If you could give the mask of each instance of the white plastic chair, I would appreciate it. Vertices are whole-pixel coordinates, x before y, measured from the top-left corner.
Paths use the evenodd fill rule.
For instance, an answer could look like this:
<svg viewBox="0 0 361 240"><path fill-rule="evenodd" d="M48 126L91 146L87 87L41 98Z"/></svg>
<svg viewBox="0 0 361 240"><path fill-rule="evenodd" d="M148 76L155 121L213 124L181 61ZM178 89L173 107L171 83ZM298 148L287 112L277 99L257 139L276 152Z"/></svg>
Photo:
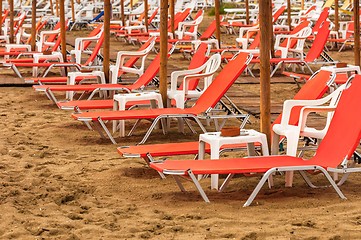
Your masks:
<svg viewBox="0 0 361 240"><path fill-rule="evenodd" d="M287 57L289 52L299 53L300 54L300 58L303 59L303 52L304 44L307 38L311 35L312 31L311 27L306 27L301 30L295 34L291 35L287 35L281 34L276 36L275 46L275 50L279 50L281 53L281 58L285 58ZM282 39L287 40L287 46L285 47L280 46L281 42ZM297 40L296 46L292 49L290 45L292 41L293 40Z"/></svg>
<svg viewBox="0 0 361 240"><path fill-rule="evenodd" d="M284 102L282 114L281 123L273 125L273 136L274 142L278 141L280 136L285 136L287 140L287 149L286 154L290 156L296 156L297 152L298 145L298 141L300 136L310 137L312 138L321 139L325 136L333 115L333 111L336 107L339 99L342 92L345 88L346 84L342 85L333 92L327 96L321 99L315 100L288 100ZM310 112L328 112L327 119L324 128L320 130L306 126L307 117ZM292 109L292 108L298 106L304 106L300 113L299 121L298 125L289 125L289 121Z"/></svg>
<svg viewBox="0 0 361 240"><path fill-rule="evenodd" d="M201 66L195 69L176 71L172 72L171 77L171 89L167 92L168 102L169 107L171 99L174 99L176 102L176 107L183 109L185 104L185 99L190 98L198 98L207 88L212 82L214 73L217 71L221 63L221 54L213 54L208 60L208 61ZM198 78L204 78L204 84L203 89L199 91L197 90L188 90L188 81ZM178 91L178 79L183 78L183 89Z"/></svg>
<svg viewBox="0 0 361 240"><path fill-rule="evenodd" d="M118 73L120 71L122 71L139 75L139 76L144 73L145 61L145 60L147 56L153 48L155 44L155 39L154 37L154 41L151 42L147 48L141 51L119 51L117 55L116 65L111 65L110 68L111 82L113 83L117 83ZM125 60L130 57L137 57L141 58L141 64L138 68L130 67L126 67L124 66Z"/></svg>
<svg viewBox="0 0 361 240"><path fill-rule="evenodd" d="M178 25L178 29L180 30L175 31L175 35L176 34L178 39L182 39L186 36L188 36L192 39L196 40L197 38L198 28L203 19L203 14L202 12L202 15L193 21L180 22ZM192 26L194 30L190 31L189 31Z"/></svg>

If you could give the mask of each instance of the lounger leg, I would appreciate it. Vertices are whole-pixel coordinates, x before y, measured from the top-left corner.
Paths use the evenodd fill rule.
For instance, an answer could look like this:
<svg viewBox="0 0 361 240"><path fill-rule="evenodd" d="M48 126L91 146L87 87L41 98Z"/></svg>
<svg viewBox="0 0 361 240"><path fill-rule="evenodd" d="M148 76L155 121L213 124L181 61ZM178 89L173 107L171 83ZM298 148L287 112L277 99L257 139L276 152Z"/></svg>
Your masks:
<svg viewBox="0 0 361 240"><path fill-rule="evenodd" d="M329 174L324 168L317 166L316 165L316 169L320 170L325 176L328 180L332 186L338 194L341 199L347 199L341 191L337 185L333 180L331 176Z"/></svg>
<svg viewBox="0 0 361 240"><path fill-rule="evenodd" d="M139 124L141 120L139 119L138 119L129 132L127 136L131 136L135 130L138 125L139 127Z"/></svg>
<svg viewBox="0 0 361 240"><path fill-rule="evenodd" d="M98 121L104 130L108 137L111 141L113 144L117 144L113 137L106 126L103 120L99 117L98 116Z"/></svg>
<svg viewBox="0 0 361 240"><path fill-rule="evenodd" d="M147 163L148 166L150 163L151 162L155 162L155 161L152 156L148 153L147 153L145 158L144 159ZM157 171L160 176L162 179L166 179L165 175L161 172Z"/></svg>
<svg viewBox="0 0 361 240"><path fill-rule="evenodd" d="M309 187L313 188L317 188L317 186L313 184L309 178L304 171L299 171L300 174L305 181Z"/></svg>
<svg viewBox="0 0 361 240"><path fill-rule="evenodd" d="M263 175L263 176L255 188L252 193L243 206L244 207L246 207L250 205L253 201L261 189L262 187L268 179L268 178L277 170L273 168L269 170Z"/></svg>
<svg viewBox="0 0 361 240"><path fill-rule="evenodd" d="M19 78L23 78L20 72L16 66L14 65L16 64L12 64L11 67L16 74Z"/></svg>
<svg viewBox="0 0 361 240"><path fill-rule="evenodd" d="M197 134L197 133L193 127L186 118L185 120L184 118L184 121L190 130L193 134Z"/></svg>
<svg viewBox="0 0 361 240"><path fill-rule="evenodd" d="M222 192L228 185L232 178L233 178L234 174L229 174L222 184L220 188L219 187L219 192Z"/></svg>
<svg viewBox="0 0 361 240"><path fill-rule="evenodd" d="M339 186L341 186L347 179L350 174L351 173L345 173L337 184Z"/></svg>
<svg viewBox="0 0 361 240"><path fill-rule="evenodd" d="M45 91L46 96L52 101L53 101L56 105L58 101L57 99L53 93L48 87Z"/></svg>
<svg viewBox="0 0 361 240"><path fill-rule="evenodd" d="M97 132L98 132L101 137L101 138L106 139L105 135L103 134L102 130L99 125L101 124L98 123L94 123L94 127ZM91 124L83 122L86 124L90 124L89 125Z"/></svg>
<svg viewBox="0 0 361 240"><path fill-rule="evenodd" d="M199 182L191 170L189 170L191 169L187 170L188 174L192 180L200 194L205 202L209 203L210 202L207 196L201 186Z"/></svg>
<svg viewBox="0 0 361 240"><path fill-rule="evenodd" d="M182 192L186 192L185 188L184 187L179 178L179 176L175 175L173 175L173 177L175 180L178 186Z"/></svg>
<svg viewBox="0 0 361 240"><path fill-rule="evenodd" d="M158 116L153 122L146 133L142 140L138 143L138 145L143 144L144 144L157 124L160 119L164 117L160 116Z"/></svg>

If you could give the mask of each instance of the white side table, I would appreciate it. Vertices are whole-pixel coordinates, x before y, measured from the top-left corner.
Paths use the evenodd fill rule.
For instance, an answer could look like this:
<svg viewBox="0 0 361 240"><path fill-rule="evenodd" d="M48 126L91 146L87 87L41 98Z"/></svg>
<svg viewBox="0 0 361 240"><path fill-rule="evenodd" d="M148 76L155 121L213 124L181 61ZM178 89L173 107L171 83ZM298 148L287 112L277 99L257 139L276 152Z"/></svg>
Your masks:
<svg viewBox="0 0 361 240"><path fill-rule="evenodd" d="M126 104L128 102L135 101L150 100L152 108L158 107L159 108L163 108L163 105L162 98L161 94L154 92L143 92L141 93L136 93L118 94L114 95L114 101L113 110L125 110ZM125 129L124 120L120 120L119 123L120 132L120 136L123 137L125 136ZM115 132L117 121L114 121L113 128L113 132Z"/></svg>
<svg viewBox="0 0 361 240"><path fill-rule="evenodd" d="M220 132L212 132L208 133L200 134L199 141L199 154L198 159L204 159L205 147L206 143L210 144L211 152L211 159L219 159L219 154L221 146L226 144L247 143L247 149L249 155L255 155L254 146L254 142L258 142L262 144L262 153L264 156L268 156L269 152L266 135L252 129L250 130L245 130L246 135L242 135L233 137L222 137ZM211 174L211 189L218 189L218 174Z"/></svg>
<svg viewBox="0 0 361 240"><path fill-rule="evenodd" d="M361 74L361 71L359 66L351 65L348 64L347 67L337 68L335 65L331 66L324 66L319 69L321 70L328 71L334 74L341 73L345 73L349 76L353 73Z"/></svg>
<svg viewBox="0 0 361 240"><path fill-rule="evenodd" d="M54 52L48 55L44 55L43 53L38 53L33 55L34 63L38 63L41 61L39 60L52 61L64 62L62 54L59 52ZM38 75L38 67L33 67L33 77L37 77Z"/></svg>

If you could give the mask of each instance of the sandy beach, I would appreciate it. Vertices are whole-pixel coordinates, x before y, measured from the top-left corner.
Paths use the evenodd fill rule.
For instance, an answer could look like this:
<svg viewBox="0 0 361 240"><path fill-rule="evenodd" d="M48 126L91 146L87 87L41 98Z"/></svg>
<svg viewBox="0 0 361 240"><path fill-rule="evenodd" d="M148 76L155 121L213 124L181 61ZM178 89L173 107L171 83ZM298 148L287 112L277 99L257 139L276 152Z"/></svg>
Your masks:
<svg viewBox="0 0 361 240"><path fill-rule="evenodd" d="M241 207L260 179L261 175L239 176L234 178L224 193L209 189L209 178L201 182L211 201L210 205L203 201L191 182L184 182L188 193L180 192L172 177L161 180L157 172L149 168L144 160L136 158L121 158L115 148L119 146L133 145L140 141L150 123L142 124L133 137L118 138L119 144L113 145L107 140L101 139L97 133L89 131L85 126L70 117L70 112L60 110L42 94L36 93L29 87L0 87L0 119L1 123L0 146L0 239L186 239L240 239L244 240L267 239L359 239L361 231L361 194L359 190L361 186L361 175L353 174L341 188L348 200L341 200L331 188L312 189L307 186L299 175L295 175L294 188L284 188L284 177L279 175L275 176L275 188L269 189L265 186L250 207L245 208ZM291 79L287 83L272 84L273 101L280 102L293 96L298 87ZM180 135L174 126L169 135L163 136L159 131L152 135L148 143L171 142L191 140L197 140L199 136L190 134ZM233 88L233 93L245 91L258 95L259 84L245 84L241 77ZM335 56L351 63L353 55L349 50ZM311 176L320 185L327 183L322 175ZM252 124L245 127L259 129L257 118L252 117ZM244 156L244 153L230 153L222 156ZM182 59L180 55L170 63L175 64ZM195 156L183 156L188 159ZM10 78L10 74L3 77Z"/></svg>

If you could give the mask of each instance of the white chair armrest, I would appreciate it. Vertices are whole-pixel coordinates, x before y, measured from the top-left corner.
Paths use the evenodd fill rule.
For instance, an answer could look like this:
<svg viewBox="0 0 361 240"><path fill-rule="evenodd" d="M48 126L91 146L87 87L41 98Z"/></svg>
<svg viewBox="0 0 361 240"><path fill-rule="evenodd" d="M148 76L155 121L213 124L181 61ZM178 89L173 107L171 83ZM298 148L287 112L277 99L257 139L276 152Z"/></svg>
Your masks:
<svg viewBox="0 0 361 240"><path fill-rule="evenodd" d="M83 47L84 41L98 41L100 37L99 36L95 36L93 37L88 37L76 38L75 41L75 50L84 50Z"/></svg>

